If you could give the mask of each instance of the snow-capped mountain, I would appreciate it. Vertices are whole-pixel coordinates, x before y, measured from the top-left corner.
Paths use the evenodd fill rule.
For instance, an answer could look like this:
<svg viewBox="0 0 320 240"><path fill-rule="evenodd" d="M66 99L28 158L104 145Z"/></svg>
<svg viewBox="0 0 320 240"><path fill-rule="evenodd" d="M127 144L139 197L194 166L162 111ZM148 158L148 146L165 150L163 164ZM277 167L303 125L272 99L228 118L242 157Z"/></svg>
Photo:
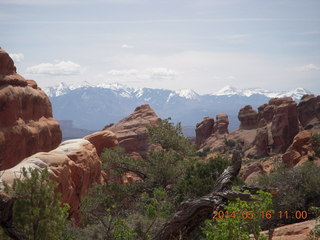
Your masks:
<svg viewBox="0 0 320 240"><path fill-rule="evenodd" d="M69 86L65 83L64 82L60 82L59 84L55 86L49 87L43 89L46 94L50 97L57 97L66 94L71 90Z"/></svg>
<svg viewBox="0 0 320 240"><path fill-rule="evenodd" d="M294 100L299 101L303 95L307 94L311 94L311 92L303 88L298 88L294 90L290 91L274 91L258 88L238 89L234 87L227 85L218 91L211 94L211 95L216 96L229 96L236 95L249 97L256 94L263 95L269 98L290 97L292 97Z"/></svg>
<svg viewBox="0 0 320 240"><path fill-rule="evenodd" d="M144 94L144 88L132 88L122 84L116 83L102 83L95 85L90 85L87 81L77 85L67 85L64 81L55 86L44 88L44 90L49 97L57 97L66 94L75 89L92 87L93 88L100 88L113 90L118 95L123 97L132 98L141 98ZM253 95L260 95L265 96L269 98L282 97L291 97L298 102L304 94L311 94L311 92L303 88L299 88L289 91L274 91L258 88L238 89L232 86L227 85L218 91L212 93L211 96L232 96L237 95L242 96L249 97ZM165 90L170 92L170 93L167 99L167 103L172 98L178 96L182 98L193 100L199 99L201 95L190 89L182 89L178 90Z"/></svg>
<svg viewBox="0 0 320 240"><path fill-rule="evenodd" d="M229 116L229 131L239 127L239 123L237 117L239 109L247 105L251 105L255 108L263 104L268 102L270 98L289 96L299 101L302 96L310 92L302 88L298 88L294 90L285 92L278 92L262 89L238 89L234 87L227 86L212 94L201 95L190 89L173 90L145 88L133 88L117 83L102 83L98 85L93 85L86 82L76 85L69 85L61 83L54 87L44 88L52 103L54 116L59 120L73 120L75 126L84 129L97 130L101 129L107 124L118 121L127 116L138 106L142 104L149 104L161 118L171 117L176 122L181 121L184 126L194 126L206 116L214 117L219 113L227 113Z"/></svg>

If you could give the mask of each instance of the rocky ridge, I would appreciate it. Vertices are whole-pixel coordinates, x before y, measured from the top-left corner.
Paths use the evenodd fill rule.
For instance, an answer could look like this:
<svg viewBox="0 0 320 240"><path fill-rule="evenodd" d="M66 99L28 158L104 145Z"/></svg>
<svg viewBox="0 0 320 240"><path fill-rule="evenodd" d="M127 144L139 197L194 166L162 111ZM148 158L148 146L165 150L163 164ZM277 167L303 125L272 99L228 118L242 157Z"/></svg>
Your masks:
<svg viewBox="0 0 320 240"><path fill-rule="evenodd" d="M134 112L127 117L121 120L117 123L106 126L103 130L107 130L111 131L116 134L117 138L119 142L119 146L123 147L127 153L137 153L143 156L145 156L149 148L149 140L147 134L147 127L149 126L156 125L160 120L160 119L151 107L147 104L137 107Z"/></svg>

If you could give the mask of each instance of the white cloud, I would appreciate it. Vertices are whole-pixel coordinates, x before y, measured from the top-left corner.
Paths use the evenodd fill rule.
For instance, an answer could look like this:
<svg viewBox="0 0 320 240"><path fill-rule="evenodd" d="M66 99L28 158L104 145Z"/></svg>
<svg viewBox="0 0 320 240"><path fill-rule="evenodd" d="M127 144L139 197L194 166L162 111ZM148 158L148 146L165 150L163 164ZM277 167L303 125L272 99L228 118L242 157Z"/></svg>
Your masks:
<svg viewBox="0 0 320 240"><path fill-rule="evenodd" d="M140 70L138 69L134 69L114 70L109 70L108 74L115 77L124 78L134 80L171 80L173 79L180 74L179 72L174 70L162 67L157 67L159 68L149 68Z"/></svg>
<svg viewBox="0 0 320 240"><path fill-rule="evenodd" d="M124 44L120 47L127 49L130 49L134 48L132 45Z"/></svg>
<svg viewBox="0 0 320 240"><path fill-rule="evenodd" d="M276 58L269 55L252 54L237 52L184 51L173 54L143 54L125 53L107 57L104 61L104 66L109 66L113 69L118 70L105 75L107 80L118 81L137 87L166 88L174 89L189 88L195 90L200 93L207 93L218 90L226 85L230 85L241 88L253 88L257 87L269 89L271 85L274 89L287 89L287 86L302 87L308 88L307 81L311 82L314 76L307 79L289 68L293 66L297 66L295 59L285 57L281 58ZM150 81L157 77L155 66L162 66L166 69L158 72L164 72L164 80ZM143 73L150 77L134 81L138 74L142 76ZM154 72L154 78L151 78L151 72ZM301 85L301 79L303 79L303 85ZM143 71L138 69L145 69Z"/></svg>
<svg viewBox="0 0 320 240"><path fill-rule="evenodd" d="M178 72L170 69L164 68L154 68L147 70L147 73L149 73L152 79L172 79L179 74Z"/></svg>
<svg viewBox="0 0 320 240"><path fill-rule="evenodd" d="M11 53L9 54L11 58L12 58L14 62L21 62L24 58L24 54L20 53Z"/></svg>
<svg viewBox="0 0 320 240"><path fill-rule="evenodd" d="M306 65L298 67L298 70L304 72L316 71L320 71L320 67L313 64L309 64L307 65Z"/></svg>
<svg viewBox="0 0 320 240"><path fill-rule="evenodd" d="M75 75L80 74L80 69L81 69L80 65L71 61L61 61L57 63L43 63L33 66L27 68L26 72L29 74L33 74L50 75Z"/></svg>
<svg viewBox="0 0 320 240"><path fill-rule="evenodd" d="M109 3L126 4L124 3L133 4L138 4L142 2L144 2L144 0L67 0L69 1L61 0L54 0L56 1L48 0L1 0L0 4L4 4L21 5L65 5L82 4L86 4L91 3L89 4L98 3Z"/></svg>

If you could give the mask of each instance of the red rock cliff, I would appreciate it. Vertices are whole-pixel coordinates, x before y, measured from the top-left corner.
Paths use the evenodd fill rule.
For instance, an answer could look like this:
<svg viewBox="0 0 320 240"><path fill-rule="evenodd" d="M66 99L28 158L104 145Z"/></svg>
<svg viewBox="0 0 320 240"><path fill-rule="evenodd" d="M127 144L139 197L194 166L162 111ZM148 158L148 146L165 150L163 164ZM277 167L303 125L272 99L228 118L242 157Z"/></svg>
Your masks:
<svg viewBox="0 0 320 240"><path fill-rule="evenodd" d="M61 141L61 131L58 122L53 117L51 104L47 96L37 85L35 81L25 79L17 73L13 61L6 52L0 49L0 169L7 169L16 165L23 159L37 152L44 151L49 151L57 147Z"/></svg>

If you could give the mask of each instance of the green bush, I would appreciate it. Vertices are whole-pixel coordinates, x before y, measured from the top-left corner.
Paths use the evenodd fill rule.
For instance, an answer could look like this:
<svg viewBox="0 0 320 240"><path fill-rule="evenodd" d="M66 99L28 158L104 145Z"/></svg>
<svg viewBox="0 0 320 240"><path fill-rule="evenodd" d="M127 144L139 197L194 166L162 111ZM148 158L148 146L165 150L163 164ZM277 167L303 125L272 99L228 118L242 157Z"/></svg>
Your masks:
<svg viewBox="0 0 320 240"><path fill-rule="evenodd" d="M258 183L266 187L277 188L278 190L278 194L274 196L274 203L273 208L277 211L286 211L291 212L307 210L312 206L319 207L320 205L320 167L316 165L312 162L307 162L302 165L294 168L286 168L283 164L278 167L268 175L261 176ZM289 219L284 218L275 220L280 221L284 223L291 223L297 221L294 219Z"/></svg>
<svg viewBox="0 0 320 240"><path fill-rule="evenodd" d="M96 215L95 216L95 220L91 222L82 228L74 227L70 227L71 229L70 231L72 235L74 240L85 240L89 239L102 240L133 240L137 239L137 233L128 226L125 219L123 218L113 216L112 209L108 208Z"/></svg>
<svg viewBox="0 0 320 240"><path fill-rule="evenodd" d="M83 216L83 228L80 232L80 238L87 235L87 239L103 239L102 236L108 236L108 239L115 239L112 230L115 226L112 221L120 221L124 224L123 227L127 233L138 234L133 238L145 240L155 233L173 212L177 203L187 198L201 196L210 192L214 182L221 172L226 168L229 163L227 159L219 157L210 159L205 164L196 154L195 149L181 133L181 124L174 126L169 120L171 119L167 119L162 121L157 125L148 128L150 143L162 146L156 149L148 152L143 160L134 158L127 155L124 150L120 148L112 149L105 149L101 156L103 164L103 168L108 174L108 185L95 185L89 190L87 196L81 201L81 208ZM132 172L139 176L141 180L128 184L121 184L120 181L123 174L128 172ZM110 209L108 213L104 209ZM180 200L175 197L179 195Z"/></svg>
<svg viewBox="0 0 320 240"><path fill-rule="evenodd" d="M311 147L314 152L314 156L316 157L320 157L320 134L318 133L314 133L311 137L310 139Z"/></svg>
<svg viewBox="0 0 320 240"><path fill-rule="evenodd" d="M228 205L225 207L224 211L220 211L217 213L214 212L213 217L216 217L216 219L206 221L203 228L202 228L204 236L203 240L247 240L251 239L249 234L253 234L255 239L267 239L262 235L260 233L261 230L260 223L261 218L265 218L273 216L274 211L270 209L272 202L272 198L271 194L262 191L258 191L254 198L259 199L259 201L247 202L249 201L243 201L238 198L236 201L229 201Z"/></svg>
<svg viewBox="0 0 320 240"><path fill-rule="evenodd" d="M201 151L197 152L197 155L200 157L205 157L211 152L210 148L207 147L205 148Z"/></svg>
<svg viewBox="0 0 320 240"><path fill-rule="evenodd" d="M176 187L177 199L176 199L178 203L189 198L194 198L202 196L208 194L212 189L212 187L215 182L217 178L224 170L229 164L229 159L222 157L217 157L213 158L209 158L207 162L199 162L195 163L187 168L184 177L179 182Z"/></svg>
<svg viewBox="0 0 320 240"><path fill-rule="evenodd" d="M65 232L67 223L68 207L66 204L62 204L60 200L61 196L57 193L53 193L58 184L50 180L50 176L47 169L43 169L41 172L36 169L28 169L23 168L21 174L21 178L15 178L11 191L21 197L15 201L13 211L13 219L15 226L29 238L27 239L40 240L46 240L48 239L53 240L58 239L56 240L66 239L66 234Z"/></svg>
<svg viewBox="0 0 320 240"><path fill-rule="evenodd" d="M194 145L190 145L188 139L184 137L182 132L181 123L176 124L176 127L171 121L170 123L171 118L162 120L158 125L148 127L148 134L150 138L151 143L161 145L162 148L168 151L172 150L186 157L192 155L192 156L196 155L196 149Z"/></svg>

